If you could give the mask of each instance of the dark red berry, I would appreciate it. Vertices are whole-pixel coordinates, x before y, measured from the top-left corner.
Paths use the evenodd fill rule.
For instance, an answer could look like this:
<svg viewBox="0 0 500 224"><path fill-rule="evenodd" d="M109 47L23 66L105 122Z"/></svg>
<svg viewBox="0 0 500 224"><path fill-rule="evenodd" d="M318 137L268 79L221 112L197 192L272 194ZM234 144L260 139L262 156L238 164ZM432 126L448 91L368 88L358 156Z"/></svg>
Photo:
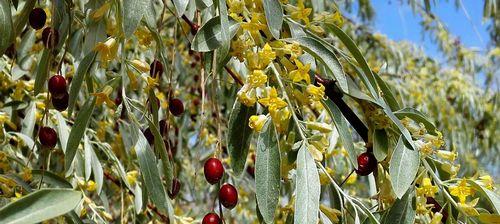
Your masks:
<svg viewBox="0 0 500 224"><path fill-rule="evenodd" d="M169 101L169 111L175 116L180 116L184 111L184 107L183 103L180 99L174 98Z"/></svg>
<svg viewBox="0 0 500 224"><path fill-rule="evenodd" d="M238 194L236 189L233 185L226 183L221 188L219 192L219 199L222 205L228 209L231 209L235 207L238 201Z"/></svg>
<svg viewBox="0 0 500 224"><path fill-rule="evenodd" d="M143 133L149 144L152 145L154 142L154 136L149 127L143 131Z"/></svg>
<svg viewBox="0 0 500 224"><path fill-rule="evenodd" d="M181 181L180 183L179 179L175 178L172 182L172 186L171 190L167 192L169 197L172 199L174 199L176 197L180 190L181 185Z"/></svg>
<svg viewBox="0 0 500 224"><path fill-rule="evenodd" d="M16 55L16 51L15 46L16 45L12 44L6 49L4 54L10 58L13 59Z"/></svg>
<svg viewBox="0 0 500 224"><path fill-rule="evenodd" d="M64 97L65 93L67 94L67 83L65 78L61 75L55 75L51 77L48 82L48 88L53 98L60 98Z"/></svg>
<svg viewBox="0 0 500 224"><path fill-rule="evenodd" d="M36 30L43 28L46 22L46 18L47 18L45 11L41 8L35 8L30 12L29 19L29 23L32 28Z"/></svg>
<svg viewBox="0 0 500 224"><path fill-rule="evenodd" d="M215 184L221 180L224 173L224 168L220 160L216 158L210 158L205 162L204 167L204 172L206 180L211 184Z"/></svg>
<svg viewBox="0 0 500 224"><path fill-rule="evenodd" d="M45 47L50 49L54 47L58 44L59 36L59 35L57 30L50 27L48 27L44 29L42 33L42 40L44 44Z"/></svg>
<svg viewBox="0 0 500 224"><path fill-rule="evenodd" d="M159 130L161 135L166 135L167 133L168 128L167 124L168 125L166 120L164 119L163 119L159 121Z"/></svg>
<svg viewBox="0 0 500 224"><path fill-rule="evenodd" d="M54 148L57 143L57 134L54 129L53 129L49 127L41 127L39 131L39 140L42 145L43 146L49 148Z"/></svg>
<svg viewBox="0 0 500 224"><path fill-rule="evenodd" d="M59 111L63 111L67 109L69 101L69 94L66 92L65 91L62 98L54 98L54 97L51 99L53 107L57 110Z"/></svg>
<svg viewBox="0 0 500 224"><path fill-rule="evenodd" d="M155 59L150 65L150 76L156 78L154 77L161 76L163 73L163 66L161 62Z"/></svg>
<svg viewBox="0 0 500 224"><path fill-rule="evenodd" d="M358 168L356 171L357 174L363 176L369 175L371 173L377 168L377 161L375 157L372 153L368 152L366 152L361 154L360 154L357 159L358 164Z"/></svg>
<svg viewBox="0 0 500 224"><path fill-rule="evenodd" d="M222 224L222 221L217 214L213 213L209 213L205 215L202 221L202 224Z"/></svg>

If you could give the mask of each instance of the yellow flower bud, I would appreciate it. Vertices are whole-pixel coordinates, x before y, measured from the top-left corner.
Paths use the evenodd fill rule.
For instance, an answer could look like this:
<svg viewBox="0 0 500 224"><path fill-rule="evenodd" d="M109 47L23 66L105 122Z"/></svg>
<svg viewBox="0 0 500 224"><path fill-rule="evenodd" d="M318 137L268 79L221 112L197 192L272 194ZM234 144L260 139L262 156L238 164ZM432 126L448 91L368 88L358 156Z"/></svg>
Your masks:
<svg viewBox="0 0 500 224"><path fill-rule="evenodd" d="M263 115L252 115L249 119L249 127L254 130L258 132L260 132L262 129L267 119L267 116Z"/></svg>

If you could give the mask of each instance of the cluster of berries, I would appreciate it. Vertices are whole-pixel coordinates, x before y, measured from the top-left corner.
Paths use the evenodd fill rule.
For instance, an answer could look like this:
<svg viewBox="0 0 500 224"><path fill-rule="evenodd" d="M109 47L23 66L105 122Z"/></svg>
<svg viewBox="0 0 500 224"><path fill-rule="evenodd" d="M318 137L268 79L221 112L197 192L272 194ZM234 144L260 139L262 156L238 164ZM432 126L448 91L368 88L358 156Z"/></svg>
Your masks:
<svg viewBox="0 0 500 224"><path fill-rule="evenodd" d="M221 161L216 158L210 158L205 162L204 167L204 172L205 178L211 185L218 183L222 179L224 172L224 168ZM234 208L238 201L238 194L236 189L232 184L226 183L221 186L218 196L220 202L225 208L230 209ZM222 222L221 218L216 213L212 212L205 215L202 221L202 224L221 224Z"/></svg>

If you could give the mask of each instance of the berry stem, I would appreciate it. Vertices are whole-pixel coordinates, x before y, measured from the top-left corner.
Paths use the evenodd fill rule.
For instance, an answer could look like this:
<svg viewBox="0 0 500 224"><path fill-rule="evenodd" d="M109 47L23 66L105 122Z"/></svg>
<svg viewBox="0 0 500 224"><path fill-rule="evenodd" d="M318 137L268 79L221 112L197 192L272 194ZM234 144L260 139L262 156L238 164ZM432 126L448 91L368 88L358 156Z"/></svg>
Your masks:
<svg viewBox="0 0 500 224"><path fill-rule="evenodd" d="M315 78L317 83L324 85L326 90L325 93L329 99L333 101L337 105L344 116L348 121L354 128L364 141L368 144L369 140L368 139L368 129L355 113L345 102L342 98L343 94L341 90L337 87L334 80L325 79L320 76L316 73Z"/></svg>
<svg viewBox="0 0 500 224"><path fill-rule="evenodd" d="M355 169L351 169L353 170L348 174L349 175L345 178L344 179L339 186L340 187L344 186L343 185L352 174L354 173Z"/></svg>

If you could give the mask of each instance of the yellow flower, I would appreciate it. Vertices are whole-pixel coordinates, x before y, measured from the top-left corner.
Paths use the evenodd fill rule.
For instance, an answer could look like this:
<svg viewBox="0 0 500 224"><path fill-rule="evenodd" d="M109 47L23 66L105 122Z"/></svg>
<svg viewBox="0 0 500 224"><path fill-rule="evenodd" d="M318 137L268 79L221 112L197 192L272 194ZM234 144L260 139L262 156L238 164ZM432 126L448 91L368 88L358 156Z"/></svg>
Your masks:
<svg viewBox="0 0 500 224"><path fill-rule="evenodd" d="M140 45L146 47L150 45L153 39L153 38L149 30L140 26L134 33L134 35L138 38L139 44Z"/></svg>
<svg viewBox="0 0 500 224"><path fill-rule="evenodd" d="M249 75L248 80L248 82L252 88L261 87L266 83L268 78L266 74L261 70L255 70Z"/></svg>
<svg viewBox="0 0 500 224"><path fill-rule="evenodd" d="M107 2L104 4L99 8L93 11L91 14L92 19L97 20L101 19L104 15L110 8L111 5L110 2Z"/></svg>
<svg viewBox="0 0 500 224"><path fill-rule="evenodd" d="M325 123L317 122L306 122L306 127L313 130L316 130L322 133L328 133L332 131L333 130L331 126L331 125Z"/></svg>
<svg viewBox="0 0 500 224"><path fill-rule="evenodd" d="M322 204L320 206L320 210L325 214L332 223L339 223L339 216L343 215L342 214L339 210L328 207Z"/></svg>
<svg viewBox="0 0 500 224"><path fill-rule="evenodd" d="M282 99L278 97L276 89L273 87L269 87L265 89L267 89L267 92L268 96L264 98L259 99L258 102L262 104L267 107L271 113L275 112L279 109L283 108L287 106L287 103Z"/></svg>
<svg viewBox="0 0 500 224"><path fill-rule="evenodd" d="M478 178L481 180L478 180L479 184L480 185L490 190L493 190L494 183L493 180L490 175L485 175Z"/></svg>
<svg viewBox="0 0 500 224"><path fill-rule="evenodd" d="M455 161L456 157L457 157L457 153L449 151L443 150L438 150L436 155L440 158L443 159L447 160L451 162Z"/></svg>
<svg viewBox="0 0 500 224"><path fill-rule="evenodd" d="M297 59L298 57L302 55L303 52L302 49L299 44L294 42L295 43L287 44L284 46L285 52L291 56L290 59L293 60Z"/></svg>
<svg viewBox="0 0 500 224"><path fill-rule="evenodd" d="M254 105L256 101L255 90L251 88L249 84L244 84L244 86L238 91L237 95L240 102L249 107Z"/></svg>
<svg viewBox="0 0 500 224"><path fill-rule="evenodd" d="M322 100L324 97L325 92L325 88L322 84L318 84L320 85L319 87L311 84L309 84L306 89L306 92L308 95L309 100L313 102Z"/></svg>
<svg viewBox="0 0 500 224"><path fill-rule="evenodd" d="M471 196L473 193L473 191L471 187L467 186L467 181L464 177L464 179L462 179L458 185L453 186L449 187L450 193L453 196L455 196L459 198L460 203L464 204L466 200L467 196Z"/></svg>
<svg viewBox="0 0 500 224"><path fill-rule="evenodd" d="M244 10L245 5L243 0L228 0L227 2L229 15L234 19L240 22L242 21L242 17L239 16L239 14L242 14Z"/></svg>
<svg viewBox="0 0 500 224"><path fill-rule="evenodd" d="M270 63L276 58L276 53L272 50L271 46L267 43L266 43L262 50L258 53L260 61L260 65L261 67L265 67Z"/></svg>
<svg viewBox="0 0 500 224"><path fill-rule="evenodd" d="M311 8L305 8L303 0L299 0L296 7L292 6L286 8L286 9L290 14L291 18L295 20L302 20L307 24L309 24L309 20L308 16L311 14L312 10Z"/></svg>
<svg viewBox="0 0 500 224"><path fill-rule="evenodd" d="M143 61L135 59L136 60L131 61L131 65L139 71L145 73L145 72L149 72L150 71L150 67L149 64L148 64Z"/></svg>
<svg viewBox="0 0 500 224"><path fill-rule="evenodd" d="M443 216L440 212L436 212L436 214L435 212L430 223L431 224L439 224L443 223L441 221L443 217Z"/></svg>
<svg viewBox="0 0 500 224"><path fill-rule="evenodd" d="M87 182L86 186L86 190L89 191L95 191L96 189L96 183L93 181L91 180Z"/></svg>
<svg viewBox="0 0 500 224"><path fill-rule="evenodd" d="M310 75L309 77L310 64L306 64L306 65L303 64L298 60L296 58L295 63L297 65L297 69L289 73L289 77L291 78L293 82L300 82L301 80L305 80L309 85L310 81Z"/></svg>
<svg viewBox="0 0 500 224"><path fill-rule="evenodd" d="M260 23L260 17L263 16L259 13L254 13L256 12L252 13L252 17L250 21L251 22L243 22L241 25L242 29L249 31L250 33L254 38L260 36L260 35L259 31L264 30L268 27L266 26L268 25Z"/></svg>
<svg viewBox="0 0 500 224"><path fill-rule="evenodd" d="M91 94L96 97L96 105L100 106L101 105L104 103L108 105L109 106L114 106L114 102L111 100L110 100L109 96L112 92L113 91L112 87L108 85L107 87L106 85L102 91L103 92L93 93Z"/></svg>
<svg viewBox="0 0 500 224"><path fill-rule="evenodd" d="M457 175L460 168L460 167L459 163L458 165L448 164L450 163L445 163L441 165L443 170L451 175L451 178L453 178Z"/></svg>
<svg viewBox="0 0 500 224"><path fill-rule="evenodd" d="M313 144L309 144L308 146L308 150L311 154L311 155L314 159L316 161L321 161L323 160L323 156L321 151L316 148Z"/></svg>
<svg viewBox="0 0 500 224"><path fill-rule="evenodd" d="M432 185L430 178L423 178L422 181L421 186L417 188L417 193L418 195L422 195L428 197L434 197L435 193L439 192L438 191L438 187Z"/></svg>
<svg viewBox="0 0 500 224"><path fill-rule="evenodd" d="M106 42L102 43L102 42L97 43L94 49L94 50L98 52L100 56L100 58L104 64L105 65L110 61L114 59L117 55L118 45L115 38L109 38Z"/></svg>
<svg viewBox="0 0 500 224"><path fill-rule="evenodd" d="M479 198L477 198L467 203L459 203L458 206L463 212L469 216L478 216L479 214L479 212L474 208L477 204L479 200Z"/></svg>
<svg viewBox="0 0 500 224"><path fill-rule="evenodd" d="M138 172L139 171L134 170L133 171L127 172L126 178L130 185L134 186L137 180Z"/></svg>
<svg viewBox="0 0 500 224"><path fill-rule="evenodd" d="M267 116L263 115L252 115L249 119L249 127L254 130L258 132L260 132L262 129L267 119Z"/></svg>

